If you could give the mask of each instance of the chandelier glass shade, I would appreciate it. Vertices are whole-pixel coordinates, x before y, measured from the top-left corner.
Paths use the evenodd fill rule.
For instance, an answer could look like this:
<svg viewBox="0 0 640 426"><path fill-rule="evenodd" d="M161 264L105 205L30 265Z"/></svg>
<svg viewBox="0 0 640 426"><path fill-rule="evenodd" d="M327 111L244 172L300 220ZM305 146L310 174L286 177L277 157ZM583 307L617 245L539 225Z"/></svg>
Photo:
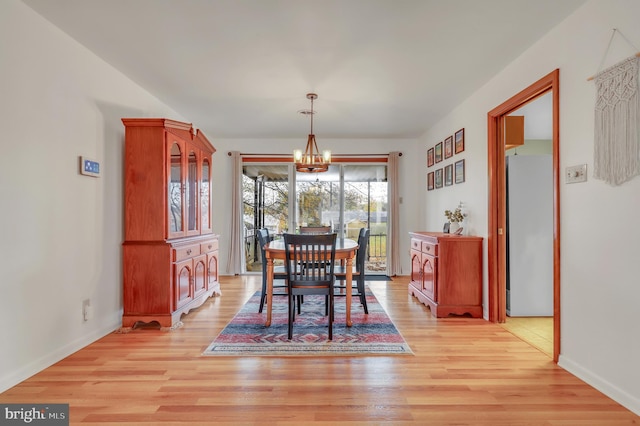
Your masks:
<svg viewBox="0 0 640 426"><path fill-rule="evenodd" d="M323 151L321 154L318 148L313 130L313 117L314 113L313 108L313 103L314 99L317 99L317 94L309 93L306 97L311 100L311 111L302 111L302 113L310 115L311 119L311 124L310 133L308 136L307 144L304 152L298 149L294 150L293 155L294 162L296 166L296 171L307 173L316 173L328 171L329 165L331 162L331 152L328 150Z"/></svg>

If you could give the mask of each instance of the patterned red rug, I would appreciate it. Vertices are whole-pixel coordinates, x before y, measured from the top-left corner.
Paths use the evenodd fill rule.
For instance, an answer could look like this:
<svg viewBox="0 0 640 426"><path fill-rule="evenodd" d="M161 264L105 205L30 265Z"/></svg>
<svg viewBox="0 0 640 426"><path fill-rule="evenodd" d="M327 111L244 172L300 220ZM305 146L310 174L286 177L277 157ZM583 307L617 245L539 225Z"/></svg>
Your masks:
<svg viewBox="0 0 640 426"><path fill-rule="evenodd" d="M384 355L413 354L410 348L373 294L367 288L367 302L369 314L365 315L357 297L353 298L351 314L353 324L350 328L345 326L345 297L335 297L335 319L333 329L333 340L329 342L324 296L305 296L301 314L297 314L293 329L293 338L290 342L287 338L287 315L288 303L286 297L275 297L272 315L272 323L270 327L265 327L266 307L262 314L258 313L260 292L256 292L204 352L203 355L288 356L362 355Z"/></svg>

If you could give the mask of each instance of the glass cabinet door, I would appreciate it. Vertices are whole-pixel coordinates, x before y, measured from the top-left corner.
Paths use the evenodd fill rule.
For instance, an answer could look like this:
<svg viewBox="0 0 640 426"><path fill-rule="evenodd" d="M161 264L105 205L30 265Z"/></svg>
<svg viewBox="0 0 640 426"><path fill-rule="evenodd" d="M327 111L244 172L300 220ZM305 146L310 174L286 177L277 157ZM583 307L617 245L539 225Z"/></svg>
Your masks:
<svg viewBox="0 0 640 426"><path fill-rule="evenodd" d="M196 152L190 151L188 156L187 163L186 190L185 196L186 212L187 235L193 235L199 233L198 219L197 215L198 203L198 175L197 170L198 168Z"/></svg>
<svg viewBox="0 0 640 426"><path fill-rule="evenodd" d="M202 163L202 172L200 193L201 209L201 227L202 233L210 232L212 228L211 223L211 205L210 201L211 185L211 171L209 159L205 158Z"/></svg>
<svg viewBox="0 0 640 426"><path fill-rule="evenodd" d="M183 195L182 174L183 150L180 143L176 141L171 144L170 155L170 177L168 187L168 212L169 218L168 222L169 230L169 238L183 235Z"/></svg>

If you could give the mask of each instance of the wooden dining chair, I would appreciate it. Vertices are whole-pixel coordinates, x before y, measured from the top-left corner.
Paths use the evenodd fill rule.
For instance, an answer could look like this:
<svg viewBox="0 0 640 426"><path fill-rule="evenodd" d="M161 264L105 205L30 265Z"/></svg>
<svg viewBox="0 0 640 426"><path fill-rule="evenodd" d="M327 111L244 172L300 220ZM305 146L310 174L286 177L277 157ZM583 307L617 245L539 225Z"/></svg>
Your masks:
<svg viewBox="0 0 640 426"><path fill-rule="evenodd" d="M287 274L287 284L289 297L288 326L288 339L291 340L293 335L293 324L295 320L295 297L307 295L326 295L328 312L328 339L332 340L334 312L334 269L337 234L332 234L284 234L285 248L285 267Z"/></svg>
<svg viewBox="0 0 640 426"><path fill-rule="evenodd" d="M300 234L326 234L331 232L331 226L300 226L299 231Z"/></svg>
<svg viewBox="0 0 640 426"><path fill-rule="evenodd" d="M261 313L265 304L267 292L267 264L266 253L264 249L265 245L273 240L273 236L269 235L269 232L267 228L262 228L257 231L258 245L259 243L262 262L262 286L260 303L258 312ZM272 296L287 296L286 288L287 288L286 282L287 274L284 266L274 266L273 289Z"/></svg>
<svg viewBox="0 0 640 426"><path fill-rule="evenodd" d="M361 228L359 232L358 241L358 247L356 255L355 263L352 267L352 288L356 290L356 293L352 296L359 296L360 302L362 304L365 314L368 314L368 309L366 300L365 281L365 265L367 249L370 235L370 230L366 228ZM345 266L336 266L334 270L334 274L338 282L335 286L336 289L343 289L347 286L345 285L347 271ZM344 292L340 292L335 295L344 296Z"/></svg>

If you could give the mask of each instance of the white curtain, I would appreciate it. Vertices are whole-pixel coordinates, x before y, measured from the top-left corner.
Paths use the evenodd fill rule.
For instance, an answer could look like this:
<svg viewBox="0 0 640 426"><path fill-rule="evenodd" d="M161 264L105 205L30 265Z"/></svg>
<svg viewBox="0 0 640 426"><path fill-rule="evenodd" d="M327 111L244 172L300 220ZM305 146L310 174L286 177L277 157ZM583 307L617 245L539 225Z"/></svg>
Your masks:
<svg viewBox="0 0 640 426"><path fill-rule="evenodd" d="M388 162L388 235L387 254L387 270L386 272L388 276L395 276L401 273L399 234L400 213L399 212L399 183L398 181L400 152L390 152Z"/></svg>
<svg viewBox="0 0 640 426"><path fill-rule="evenodd" d="M597 74L594 78L597 90L597 96L595 110L594 172L594 178L602 180L612 185L619 185L640 174L640 148L639 144L640 100L638 92L638 75L640 58L633 56Z"/></svg>
<svg viewBox="0 0 640 426"><path fill-rule="evenodd" d="M228 273L235 275L241 274L244 270L245 263L244 248L244 237L242 216L242 159L239 151L232 151L230 154L232 161L232 174L231 178L232 188L231 213L231 223L229 239L229 248L227 268Z"/></svg>

